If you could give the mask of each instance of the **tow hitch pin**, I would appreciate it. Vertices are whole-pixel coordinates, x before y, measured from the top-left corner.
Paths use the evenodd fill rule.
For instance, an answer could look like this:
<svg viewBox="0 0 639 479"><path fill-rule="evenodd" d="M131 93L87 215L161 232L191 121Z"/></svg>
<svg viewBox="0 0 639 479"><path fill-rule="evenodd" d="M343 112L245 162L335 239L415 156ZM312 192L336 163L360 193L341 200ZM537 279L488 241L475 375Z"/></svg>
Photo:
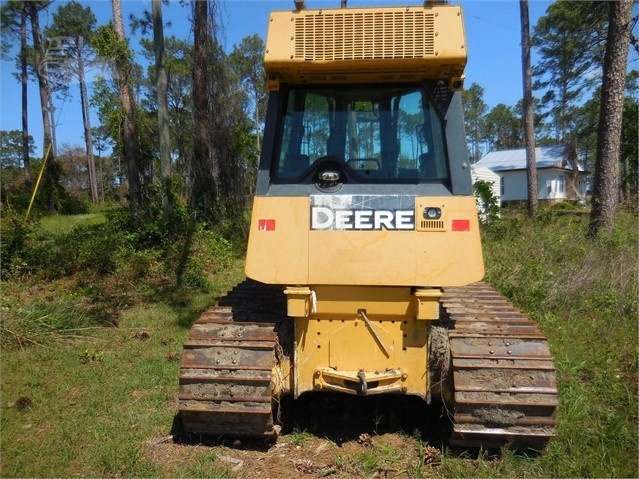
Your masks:
<svg viewBox="0 0 639 479"><path fill-rule="evenodd" d="M357 372L357 376L360 382L360 394L362 395L366 395L367 393L367 385L366 378L364 370L360 369L358 373Z"/></svg>

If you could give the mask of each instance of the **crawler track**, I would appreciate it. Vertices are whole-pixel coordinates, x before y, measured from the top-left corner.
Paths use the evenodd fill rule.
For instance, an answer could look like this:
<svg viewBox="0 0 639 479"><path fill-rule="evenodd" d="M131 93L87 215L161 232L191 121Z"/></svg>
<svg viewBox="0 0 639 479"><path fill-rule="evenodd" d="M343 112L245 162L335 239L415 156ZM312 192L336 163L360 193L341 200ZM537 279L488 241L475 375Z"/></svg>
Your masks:
<svg viewBox="0 0 639 479"><path fill-rule="evenodd" d="M465 287L445 289L442 305L449 320L449 336L451 351L454 397L453 412L453 432L450 444L467 447L500 447L506 444L540 450L555 433L556 413L558 398L555 369L546 338L539 330L536 324L518 310L495 289L484 283L476 283Z"/></svg>
<svg viewBox="0 0 639 479"><path fill-rule="evenodd" d="M184 345L179 375L179 410L186 433L212 436L222 435L276 438L272 409L272 370L275 364L275 350L280 322L286 317L286 303L281 288L269 286L247 280L236 287L219 301L218 305L209 308L194 324Z"/></svg>
<svg viewBox="0 0 639 479"><path fill-rule="evenodd" d="M448 373L450 386L448 407L453 425L451 444L464 447L500 447L504 445L541 449L554 434L558 401L555 370L546 339L535 324L492 287L484 283L476 283L468 286L445 289L442 298L443 321L447 325L452 369ZM277 364L276 351L279 347L278 332L282 335L280 326L286 317L286 300L281 287L266 285L248 280L236 287L200 317L194 324L185 343L179 375L179 409L186 433L213 436L244 436L277 438L273 417L274 399L272 375Z"/></svg>

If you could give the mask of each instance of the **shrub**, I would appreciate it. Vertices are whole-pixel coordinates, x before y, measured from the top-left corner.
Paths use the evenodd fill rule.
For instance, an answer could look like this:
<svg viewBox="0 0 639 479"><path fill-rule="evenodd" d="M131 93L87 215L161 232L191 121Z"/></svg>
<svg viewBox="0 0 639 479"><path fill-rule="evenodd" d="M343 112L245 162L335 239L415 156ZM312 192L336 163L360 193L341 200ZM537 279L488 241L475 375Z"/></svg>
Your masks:
<svg viewBox="0 0 639 479"><path fill-rule="evenodd" d="M543 219L531 219L524 217L503 219L482 231L487 268L487 279L508 295L514 298L531 311L543 312L557 308L568 311L588 311L595 307L604 316L622 316L629 320L637 313L637 272L636 249L637 239L636 216L620 209L613 231L603 232L595 241L586 237L588 217L584 215L573 216L557 215L547 212Z"/></svg>
<svg viewBox="0 0 639 479"><path fill-rule="evenodd" d="M2 215L2 220L0 223L0 279L5 280L13 269L20 265L24 261L22 257L28 240L33 234L37 222L33 220L28 220L11 208L7 208Z"/></svg>
<svg viewBox="0 0 639 479"><path fill-rule="evenodd" d="M582 208L577 205L568 201L558 201L560 202L553 203L548 207L552 210L569 210L567 211L575 210L579 210Z"/></svg>
<svg viewBox="0 0 639 479"><path fill-rule="evenodd" d="M479 180L473 183L473 188L476 199L479 212L479 217L482 223L487 224L491 223L498 219L500 215L500 209L498 200L492 190L492 183L485 180Z"/></svg>

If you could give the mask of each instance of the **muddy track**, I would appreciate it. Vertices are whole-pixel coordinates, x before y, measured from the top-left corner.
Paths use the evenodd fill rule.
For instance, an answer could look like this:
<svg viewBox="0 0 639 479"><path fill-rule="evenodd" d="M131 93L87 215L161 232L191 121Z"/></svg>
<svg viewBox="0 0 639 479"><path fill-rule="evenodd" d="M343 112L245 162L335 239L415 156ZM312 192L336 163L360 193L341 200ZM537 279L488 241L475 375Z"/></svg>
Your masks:
<svg viewBox="0 0 639 479"><path fill-rule="evenodd" d="M277 343L279 325L286 316L286 303L280 287L269 286L247 280L234 288L214 306L205 311L194 324L184 345L179 374L179 410L185 431L190 434L200 434L208 436L222 436L277 437L274 429L271 387L272 370L275 364L275 350Z"/></svg>
<svg viewBox="0 0 639 479"><path fill-rule="evenodd" d="M535 324L492 287L484 283L476 283L469 286L445 289L442 299L443 324L447 326L450 349L452 383L447 406L454 427L450 441L453 446L493 448L508 444L540 450L554 433L558 399L555 370L546 339ZM273 420L274 403L271 381L280 342L286 348L282 325L286 315L286 300L281 287L265 285L248 280L236 287L200 317L194 324L185 343L179 375L179 409L185 432L210 436L243 436L277 438L277 429Z"/></svg>
<svg viewBox="0 0 639 479"><path fill-rule="evenodd" d="M453 445L467 447L499 447L507 444L523 448L542 449L555 432L558 397L555 369L546 338L540 331L536 324L514 307L507 299L488 284L476 283L465 287L445 289L442 304L448 323L452 365L454 400L452 406L453 433L450 441Z"/></svg>

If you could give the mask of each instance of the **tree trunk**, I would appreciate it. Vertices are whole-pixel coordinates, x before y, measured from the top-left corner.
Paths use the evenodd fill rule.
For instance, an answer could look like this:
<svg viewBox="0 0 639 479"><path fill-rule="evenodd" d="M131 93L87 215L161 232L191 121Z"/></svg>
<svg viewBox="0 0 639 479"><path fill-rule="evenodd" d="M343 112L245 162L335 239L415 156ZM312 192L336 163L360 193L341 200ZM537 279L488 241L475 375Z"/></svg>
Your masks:
<svg viewBox="0 0 639 479"><path fill-rule="evenodd" d="M160 153L162 186L163 191L162 196L162 204L165 218L168 214L170 206L170 189L171 167L170 140L169 119L167 97L167 75L165 57L163 27L161 0L152 0L153 31L156 66L156 80L158 104L159 146Z"/></svg>
<svg viewBox="0 0 639 479"><path fill-rule="evenodd" d="M620 0L609 3L609 21L603 70L603 79L599 122L594 184L591 213L588 233L589 237L595 237L602 228L608 228L612 225L619 201L619 160L627 60L629 48L632 0Z"/></svg>
<svg viewBox="0 0 639 479"><path fill-rule="evenodd" d="M48 87L48 106L47 110L49 115L49 123L51 142L51 154L57 158L57 146L56 123L55 114L56 108L53 99L53 93L51 89L51 84L48 66L48 63L45 61L42 68Z"/></svg>
<svg viewBox="0 0 639 479"><path fill-rule="evenodd" d="M142 206L142 199L140 178L140 174L136 157L137 149L137 142L135 128L134 113L135 109L133 92L130 73L131 67L128 59L118 58L116 61L116 69L117 83L124 114L123 123L123 131L124 155L127 166L127 172L128 188L130 205L134 212L138 212ZM112 5L114 28L119 41L124 45L126 44L126 38L124 32L122 9L121 0L112 0Z"/></svg>
<svg viewBox="0 0 639 479"><path fill-rule="evenodd" d="M55 152L52 137L53 126L50 120L50 108L52 108L51 93L50 85L46 71L46 63L42 46L40 29L39 24L39 13L35 1L29 1L28 5L32 31L35 61L39 92L43 125L43 153L46 164L46 171L44 188L47 197L46 202L50 211L55 211L56 207L55 195L55 191L58 187L55 160Z"/></svg>
<svg viewBox="0 0 639 479"><path fill-rule="evenodd" d="M535 140L531 66L530 45L529 20L528 0L520 0L521 31L522 47L523 98L524 129L526 152L527 186L527 206L529 216L533 216L537 213L538 205L538 197L537 174L535 151Z"/></svg>
<svg viewBox="0 0 639 479"><path fill-rule="evenodd" d="M78 59L78 76L80 92L81 106L84 130L85 142L87 157L89 180L92 203L96 205L99 201L95 162L93 151L93 143L90 119L90 114L84 68L84 60L82 54L84 41L82 36L78 36L77 41Z"/></svg>
<svg viewBox="0 0 639 479"><path fill-rule="evenodd" d="M209 139L211 119L209 117L209 98L208 69L210 54L209 50L208 13L208 0L195 0L194 5L194 50L193 83L194 135L192 170L193 186L191 199L193 207L210 220L215 220L214 210L217 199L217 190L216 181L217 175L216 166L212 157Z"/></svg>
<svg viewBox="0 0 639 479"><path fill-rule="evenodd" d="M22 157L24 170L25 188L30 191L32 184L32 178L29 151L28 113L28 88L27 55L27 5L24 1L20 7L21 16L20 31L20 36L21 46L20 53L21 75L22 114Z"/></svg>

